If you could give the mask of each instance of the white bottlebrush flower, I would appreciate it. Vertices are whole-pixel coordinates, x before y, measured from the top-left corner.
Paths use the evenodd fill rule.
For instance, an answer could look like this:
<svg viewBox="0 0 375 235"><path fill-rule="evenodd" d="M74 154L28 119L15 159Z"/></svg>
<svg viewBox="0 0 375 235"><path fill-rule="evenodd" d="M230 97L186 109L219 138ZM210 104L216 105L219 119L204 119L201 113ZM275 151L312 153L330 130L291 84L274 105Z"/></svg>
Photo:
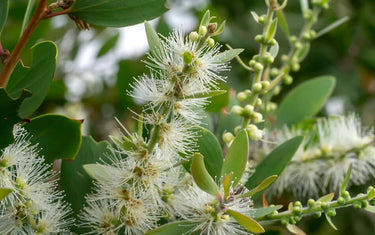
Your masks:
<svg viewBox="0 0 375 235"><path fill-rule="evenodd" d="M201 124L201 120L204 117L203 108L208 102L206 98L196 98L192 99L184 99L175 103L174 108L176 113L180 115L187 121L193 124Z"/></svg>
<svg viewBox="0 0 375 235"><path fill-rule="evenodd" d="M374 176L375 165L372 163L375 159L375 148L372 144L374 139L374 136L371 129L366 129L362 127L359 118L353 115L338 117L332 117L325 119L320 119L307 130L300 129L299 127L285 128L278 132L272 132L268 134L269 140L274 141L280 144L289 139L295 136L301 135L306 136L291 161L283 172L272 186L269 192L280 195L285 190L293 191L294 195L308 197L317 196L320 192L326 193L327 189L330 191L337 191L340 187L345 178L349 165L352 164L352 171L349 183L362 184ZM270 145L266 145L267 153L271 150Z"/></svg>
<svg viewBox="0 0 375 235"><path fill-rule="evenodd" d="M5 234L55 234L68 233L68 226L73 222L66 218L71 211L67 205L61 202L62 197L61 193L56 192L56 182L52 179L53 173L49 170L50 166L44 163L43 157L39 156L36 147L30 144L28 135L25 130L17 124L14 129L15 143L10 145L3 150L0 160L4 164L0 166L1 177L0 178L0 186L12 189L12 192L4 199L0 201L0 231L6 231Z"/></svg>
<svg viewBox="0 0 375 235"><path fill-rule="evenodd" d="M183 219L198 224L191 232L197 231L201 234L224 235L235 235L242 234L240 235L251 234L237 222L222 210L222 207L235 210L245 214L250 214L252 202L247 199L235 199L232 201L223 205L219 205L218 198L203 191L195 185L195 184L182 190L171 197L169 202L170 202L176 214Z"/></svg>

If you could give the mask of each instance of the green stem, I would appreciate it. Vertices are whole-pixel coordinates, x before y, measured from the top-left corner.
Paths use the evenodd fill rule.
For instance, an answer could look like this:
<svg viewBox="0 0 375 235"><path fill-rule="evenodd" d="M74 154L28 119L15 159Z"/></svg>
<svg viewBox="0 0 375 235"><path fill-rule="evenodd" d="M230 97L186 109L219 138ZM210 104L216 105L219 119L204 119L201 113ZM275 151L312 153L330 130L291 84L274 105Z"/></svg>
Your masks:
<svg viewBox="0 0 375 235"><path fill-rule="evenodd" d="M46 7L48 0L40 0L34 13L31 19L21 37L17 43L13 51L10 56L7 60L0 75L0 87L5 87L6 83L7 83L12 72L18 61L21 54L29 39L37 26L47 13L47 7Z"/></svg>

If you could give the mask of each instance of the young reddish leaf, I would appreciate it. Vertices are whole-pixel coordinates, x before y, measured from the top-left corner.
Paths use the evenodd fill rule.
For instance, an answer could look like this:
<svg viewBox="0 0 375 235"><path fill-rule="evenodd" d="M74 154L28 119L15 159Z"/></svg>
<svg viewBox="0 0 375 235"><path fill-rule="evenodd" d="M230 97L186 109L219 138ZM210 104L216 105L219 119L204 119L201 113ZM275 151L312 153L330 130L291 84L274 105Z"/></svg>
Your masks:
<svg viewBox="0 0 375 235"><path fill-rule="evenodd" d="M232 180L233 172L230 173L223 178L223 184L224 194L225 200L229 195L229 191Z"/></svg>
<svg viewBox="0 0 375 235"><path fill-rule="evenodd" d="M323 196L316 201L318 202L328 202L332 201L332 200L334 197L334 193L331 193L326 195L324 196Z"/></svg>

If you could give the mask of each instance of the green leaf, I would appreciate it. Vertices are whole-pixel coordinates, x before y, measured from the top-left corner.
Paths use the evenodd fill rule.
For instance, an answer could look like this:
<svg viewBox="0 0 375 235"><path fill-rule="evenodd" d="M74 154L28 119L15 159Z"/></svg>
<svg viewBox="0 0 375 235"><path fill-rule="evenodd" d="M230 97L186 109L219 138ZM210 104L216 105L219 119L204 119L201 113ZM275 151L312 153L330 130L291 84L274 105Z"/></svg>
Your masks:
<svg viewBox="0 0 375 235"><path fill-rule="evenodd" d="M219 89L226 92L220 94L217 92L218 95L212 96L208 99L208 103L205 107L205 110L209 112L217 113L221 112L223 108L227 107L229 103L229 88L223 83L219 83L218 86Z"/></svg>
<svg viewBox="0 0 375 235"><path fill-rule="evenodd" d="M305 13L308 9L309 11L309 7L308 0L300 0L300 4L302 13Z"/></svg>
<svg viewBox="0 0 375 235"><path fill-rule="evenodd" d="M202 127L197 127L198 131L198 137L197 142L198 148L198 152L204 156L204 159L205 167L210 175L213 179L219 179L220 176L224 158L222 153L221 146L216 137L213 133L206 129Z"/></svg>
<svg viewBox="0 0 375 235"><path fill-rule="evenodd" d="M372 188L367 192L368 198L367 196L368 200L371 200L375 198L375 189L373 188Z"/></svg>
<svg viewBox="0 0 375 235"><path fill-rule="evenodd" d="M316 201L318 202L328 202L332 201L332 200L334 197L334 193L330 193L330 194L325 195L321 197Z"/></svg>
<svg viewBox="0 0 375 235"><path fill-rule="evenodd" d="M35 0L29 0L28 3L24 17L21 29L20 35L22 35L29 21L32 14L34 3L35 5Z"/></svg>
<svg viewBox="0 0 375 235"><path fill-rule="evenodd" d="M277 26L278 22L277 18L274 18L273 21L272 21L269 29L265 36L265 42L269 42L272 38L273 39L277 30Z"/></svg>
<svg viewBox="0 0 375 235"><path fill-rule="evenodd" d="M255 172L247 181L246 186L249 190L255 187L265 179L272 175L280 175L281 173L292 158L299 147L303 139L303 136L298 136L288 140L279 146L266 156L264 160L259 163L256 167ZM253 198L259 194L258 192Z"/></svg>
<svg viewBox="0 0 375 235"><path fill-rule="evenodd" d="M97 55L97 57L100 57L104 55L108 52L113 48L115 47L118 41L119 37L119 35L121 34L117 33L116 34L112 36L108 39L106 41L103 45L99 51Z"/></svg>
<svg viewBox="0 0 375 235"><path fill-rule="evenodd" d="M165 224L147 232L143 235L178 235L191 234L191 230L199 224L193 222L187 221L177 221L171 223Z"/></svg>
<svg viewBox="0 0 375 235"><path fill-rule="evenodd" d="M74 159L78 152L81 144L81 121L71 119L62 115L51 114L47 114L36 117L30 120L30 123L26 123L22 126L32 135L31 142L33 144L37 144L40 149L40 155L44 156L47 163L51 163L57 159Z"/></svg>
<svg viewBox="0 0 375 235"><path fill-rule="evenodd" d="M208 172L205 166L203 158L205 158L199 153L195 153L193 156L192 164L191 169L191 173L197 185L204 191L212 195L216 196L218 193L218 188L215 182Z"/></svg>
<svg viewBox="0 0 375 235"><path fill-rule="evenodd" d="M296 56L296 57L298 60L298 62L301 62L308 54L310 50L310 43L308 42L306 42L302 44L302 48L301 49L297 51Z"/></svg>
<svg viewBox="0 0 375 235"><path fill-rule="evenodd" d="M156 54L161 53L165 53L165 50L158 35L151 25L146 21L144 22L146 34L150 50L151 53L155 55Z"/></svg>
<svg viewBox="0 0 375 235"><path fill-rule="evenodd" d="M6 22L9 8L9 0L1 0L0 3L0 36L1 34L1 33Z"/></svg>
<svg viewBox="0 0 375 235"><path fill-rule="evenodd" d="M340 191L340 195L342 195L346 189L349 181L352 169L352 163L350 163L349 168L348 168L346 176L342 184Z"/></svg>
<svg viewBox="0 0 375 235"><path fill-rule="evenodd" d="M108 165L100 164L96 164L96 163L94 164L85 164L84 163L83 168L88 175L93 179L104 182L108 181L109 177L109 172L113 171L111 170L112 168L115 169L115 167Z"/></svg>
<svg viewBox="0 0 375 235"><path fill-rule="evenodd" d="M102 26L113 27L122 27L132 25L143 22L145 20L150 20L155 18L167 11L165 4L166 0L94 0L76 0L72 7L70 9L70 14L89 23Z"/></svg>
<svg viewBox="0 0 375 235"><path fill-rule="evenodd" d="M85 198L83 197L90 192L93 185L91 179L87 173L83 170L83 165L91 163L95 163L99 161L99 160L108 150L109 143L105 141L100 142L96 142L91 136L82 136L82 143L78 153L76 157L73 161L62 161L61 168L61 177L60 184L61 188L65 191L65 197L66 201L70 203L75 215L78 215L80 211L83 207L85 203Z"/></svg>
<svg viewBox="0 0 375 235"><path fill-rule="evenodd" d="M329 32L338 27L349 20L350 19L347 15L346 17L344 17L340 19L329 25L320 31L316 33L315 38L313 39L315 39Z"/></svg>
<svg viewBox="0 0 375 235"><path fill-rule="evenodd" d="M306 233L300 229L300 228L295 225L291 224L289 224L286 226L289 231L294 234L299 235L306 235Z"/></svg>
<svg viewBox="0 0 375 235"><path fill-rule="evenodd" d="M264 229L258 222L251 218L245 215L233 210L229 209L227 209L226 213L232 216L238 223L251 232L256 233L264 233L265 231Z"/></svg>
<svg viewBox="0 0 375 235"><path fill-rule="evenodd" d="M203 16L200 23L200 26L207 26L209 24L210 18L210 12L208 9Z"/></svg>
<svg viewBox="0 0 375 235"><path fill-rule="evenodd" d="M277 114L277 126L280 127L286 124L288 125L297 124L306 119L311 117L317 113L321 109L332 92L334 88L335 82L335 78L330 76L323 76L312 79L301 84L294 88L282 101L279 107Z"/></svg>
<svg viewBox="0 0 375 235"><path fill-rule="evenodd" d="M12 189L6 188L0 188L0 201L5 198L12 192Z"/></svg>
<svg viewBox="0 0 375 235"><path fill-rule="evenodd" d="M14 124L23 121L18 115L18 110L22 103L24 99L31 96L31 93L27 91L23 92L20 97L14 99L9 96L3 88L0 88L0 125L1 129L0 134L0 149L4 148L10 144L14 142L14 140L12 132Z"/></svg>
<svg viewBox="0 0 375 235"><path fill-rule="evenodd" d="M213 63L218 64L226 63L227 62L231 60L240 54L244 49L229 49L231 50L227 50L216 55L212 58Z"/></svg>
<svg viewBox="0 0 375 235"><path fill-rule="evenodd" d="M50 41L44 41L33 46L31 50L33 57L31 68L23 67L22 63L18 62L6 86L7 92L13 97L18 97L24 89L26 89L32 92L32 96L24 100L19 111L19 115L23 118L27 118L39 107L46 96L54 74L56 65L57 49L56 45Z"/></svg>
<svg viewBox="0 0 375 235"><path fill-rule="evenodd" d="M327 221L334 230L339 230L337 228L333 223L330 217L325 213L325 217Z"/></svg>
<svg viewBox="0 0 375 235"><path fill-rule="evenodd" d="M284 206L280 205L276 205L278 206L274 206L259 208L253 209L251 212L254 218L259 218L267 215L272 213L277 210L281 209Z"/></svg>
<svg viewBox="0 0 375 235"><path fill-rule="evenodd" d="M278 54L279 50L279 45L277 41L276 40L276 44L270 47L269 52L271 55L271 56L275 58Z"/></svg>
<svg viewBox="0 0 375 235"><path fill-rule="evenodd" d="M280 10L276 11L276 12L278 20L279 23L283 31L288 39L290 38L290 33L288 23L286 19L282 10Z"/></svg>
<svg viewBox="0 0 375 235"><path fill-rule="evenodd" d="M233 171L233 188L239 182L245 170L247 162L249 147L247 132L243 129L236 137L233 141L231 145L225 158L221 172L221 176L225 176Z"/></svg>
<svg viewBox="0 0 375 235"><path fill-rule="evenodd" d="M367 205L364 209L369 212L372 213L374 213L375 215L375 206Z"/></svg>
<svg viewBox="0 0 375 235"><path fill-rule="evenodd" d="M263 190L273 183L277 178L279 176L275 175L272 175L274 176L271 176L262 181L260 184L246 193L239 196L240 197L248 197L252 196L256 193Z"/></svg>
<svg viewBox="0 0 375 235"><path fill-rule="evenodd" d="M255 22L259 23L259 17L256 12L252 11L251 10L251 14Z"/></svg>

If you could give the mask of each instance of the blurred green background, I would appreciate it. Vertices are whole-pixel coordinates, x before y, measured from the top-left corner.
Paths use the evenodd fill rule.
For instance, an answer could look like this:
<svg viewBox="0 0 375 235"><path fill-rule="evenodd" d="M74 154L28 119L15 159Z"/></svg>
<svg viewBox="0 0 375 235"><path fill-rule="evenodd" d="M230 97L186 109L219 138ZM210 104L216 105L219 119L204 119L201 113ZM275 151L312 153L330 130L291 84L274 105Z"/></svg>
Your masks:
<svg viewBox="0 0 375 235"><path fill-rule="evenodd" d="M59 51L56 74L46 100L34 115L53 112L65 114L73 118L85 119L83 134L91 135L97 140L108 139L108 134L116 134L118 127L114 121L114 115L132 130L136 123L131 112L141 110L127 94L134 77L149 72L142 60L146 59L145 53L147 49L142 26L137 26L124 29L104 28L91 25L91 31L79 31L67 16L60 16L53 19L44 21L39 25L27 46L28 49L36 42L43 40L52 40L58 45ZM300 72L292 74L295 82L291 86L285 87L280 95L274 98L277 103L292 87L305 80L320 75L334 75L338 81L333 95L322 114L344 114L354 112L358 113L366 125L375 125L375 0L332 0L330 9L322 14L318 24L314 29L318 31L328 24L348 15L350 20L338 28L312 42L310 53L302 63ZM235 48L244 48L245 52L240 55L246 63L258 50L258 46L253 37L263 29L253 21L250 11L256 11L259 15L267 13L264 1L233 0L194 0L190 1L178 0L170 0L168 4L170 11L152 23L162 35L166 35L173 27L180 26L185 33L195 28L206 9L211 9L211 14L217 16L218 21L227 20L226 31L216 39ZM375 234L375 217L364 211L348 208L340 211L333 221L340 230L335 232L323 219L307 218L298 224L308 234ZM18 40L27 0L11 0L10 5L9 18L1 37L2 46L11 51ZM228 79L227 86L241 91L250 84L251 74L233 60L232 71L227 73ZM300 1L289 1L285 13L291 32L297 35L302 23ZM280 53L288 51L289 46L283 33L279 32L276 37L280 45ZM266 234L289 234L282 226L277 225L268 227L272 230ZM210 127L214 129L220 115L214 114L209 117ZM30 64L30 52L26 49L22 57L24 64ZM291 198L287 196L277 199L277 203L284 203ZM365 190L365 186L361 188L351 188L355 193Z"/></svg>

